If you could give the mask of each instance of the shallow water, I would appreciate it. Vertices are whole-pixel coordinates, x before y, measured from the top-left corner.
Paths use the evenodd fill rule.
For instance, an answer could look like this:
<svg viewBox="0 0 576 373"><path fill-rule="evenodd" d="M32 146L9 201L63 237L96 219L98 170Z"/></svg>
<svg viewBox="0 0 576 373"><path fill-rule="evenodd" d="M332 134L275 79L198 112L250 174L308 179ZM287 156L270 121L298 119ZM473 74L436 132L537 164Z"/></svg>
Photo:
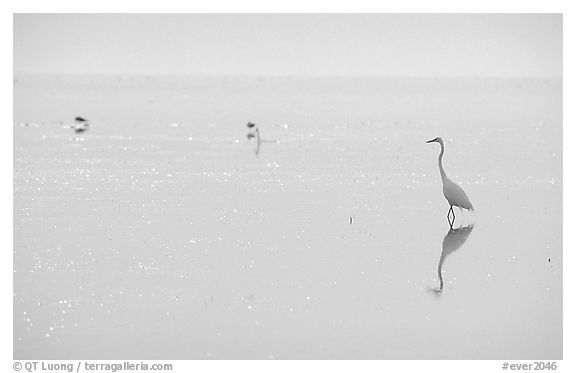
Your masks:
<svg viewBox="0 0 576 373"><path fill-rule="evenodd" d="M354 79L49 76L16 76L14 83L14 359L499 359L562 359L562 86L559 80L493 79ZM445 166L448 176L464 188L476 208L475 215L456 210L456 227L470 225L469 229L449 230L437 162L439 146L424 141L442 135L446 143ZM246 121L257 122L265 139L258 158L246 136ZM91 130L78 136L66 127L77 114L91 120Z"/></svg>

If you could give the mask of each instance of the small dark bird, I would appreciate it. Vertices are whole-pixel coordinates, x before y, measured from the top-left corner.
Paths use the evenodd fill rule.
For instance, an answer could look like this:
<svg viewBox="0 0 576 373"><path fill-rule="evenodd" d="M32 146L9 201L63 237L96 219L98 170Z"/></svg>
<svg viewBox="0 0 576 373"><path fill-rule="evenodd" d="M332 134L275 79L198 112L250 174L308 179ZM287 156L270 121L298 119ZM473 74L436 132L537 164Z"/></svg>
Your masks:
<svg viewBox="0 0 576 373"><path fill-rule="evenodd" d="M247 135L247 140L251 140L256 137L257 142L257 146L255 152L258 157L260 146L261 141L260 137L260 133L258 127L256 127L255 123L251 122L248 122L247 125L249 132Z"/></svg>
<svg viewBox="0 0 576 373"><path fill-rule="evenodd" d="M78 116L75 118L75 122L72 128L74 129L75 133L81 133L87 131L89 127L89 121L82 117Z"/></svg>

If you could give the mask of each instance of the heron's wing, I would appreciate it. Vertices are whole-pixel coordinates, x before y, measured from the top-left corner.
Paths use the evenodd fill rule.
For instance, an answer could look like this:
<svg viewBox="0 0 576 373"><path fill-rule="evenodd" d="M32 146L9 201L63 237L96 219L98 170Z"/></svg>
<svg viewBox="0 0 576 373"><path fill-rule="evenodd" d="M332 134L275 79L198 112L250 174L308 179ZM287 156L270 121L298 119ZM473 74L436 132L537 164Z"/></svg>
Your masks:
<svg viewBox="0 0 576 373"><path fill-rule="evenodd" d="M460 186L453 182L448 179L444 186L443 191L446 198L450 203L456 206L468 209L473 209L472 203L470 201L468 197L464 191Z"/></svg>

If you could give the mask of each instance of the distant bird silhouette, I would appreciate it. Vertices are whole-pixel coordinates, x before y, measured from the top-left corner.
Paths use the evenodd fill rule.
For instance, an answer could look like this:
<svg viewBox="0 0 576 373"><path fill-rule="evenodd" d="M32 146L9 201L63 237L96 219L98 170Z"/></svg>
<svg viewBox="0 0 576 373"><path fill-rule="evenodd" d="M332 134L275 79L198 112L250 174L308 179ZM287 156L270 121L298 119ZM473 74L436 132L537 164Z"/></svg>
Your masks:
<svg viewBox="0 0 576 373"><path fill-rule="evenodd" d="M260 133L258 127L256 127L255 123L251 122L248 122L247 125L249 132L247 135L248 140L250 140L256 137L257 145L255 152L256 156L258 156L260 147L261 141Z"/></svg>
<svg viewBox="0 0 576 373"><path fill-rule="evenodd" d="M475 210L467 195L460 186L448 179L444 170L442 162L444 151L444 143L441 137L437 137L434 139L427 141L427 143L438 142L442 148L438 158L438 162L443 185L443 193L450 206L447 216L450 226L452 227L455 219L455 215L453 210L453 206L459 207L462 212L462 208L473 211ZM450 213L452 213L452 219L450 219Z"/></svg>
<svg viewBox="0 0 576 373"><path fill-rule="evenodd" d="M82 117L78 116L75 118L75 122L72 128L74 129L75 133L81 133L87 131L89 127L89 121Z"/></svg>

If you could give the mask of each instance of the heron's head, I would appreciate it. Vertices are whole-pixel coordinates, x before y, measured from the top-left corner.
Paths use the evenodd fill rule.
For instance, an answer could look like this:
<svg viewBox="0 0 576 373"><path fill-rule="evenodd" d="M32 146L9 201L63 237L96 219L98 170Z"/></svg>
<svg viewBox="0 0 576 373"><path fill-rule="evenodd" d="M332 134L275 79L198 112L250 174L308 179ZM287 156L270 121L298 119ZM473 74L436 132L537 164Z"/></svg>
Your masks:
<svg viewBox="0 0 576 373"><path fill-rule="evenodd" d="M433 139L426 142L427 143L437 142L438 143L443 144L443 141L441 137L437 137Z"/></svg>

